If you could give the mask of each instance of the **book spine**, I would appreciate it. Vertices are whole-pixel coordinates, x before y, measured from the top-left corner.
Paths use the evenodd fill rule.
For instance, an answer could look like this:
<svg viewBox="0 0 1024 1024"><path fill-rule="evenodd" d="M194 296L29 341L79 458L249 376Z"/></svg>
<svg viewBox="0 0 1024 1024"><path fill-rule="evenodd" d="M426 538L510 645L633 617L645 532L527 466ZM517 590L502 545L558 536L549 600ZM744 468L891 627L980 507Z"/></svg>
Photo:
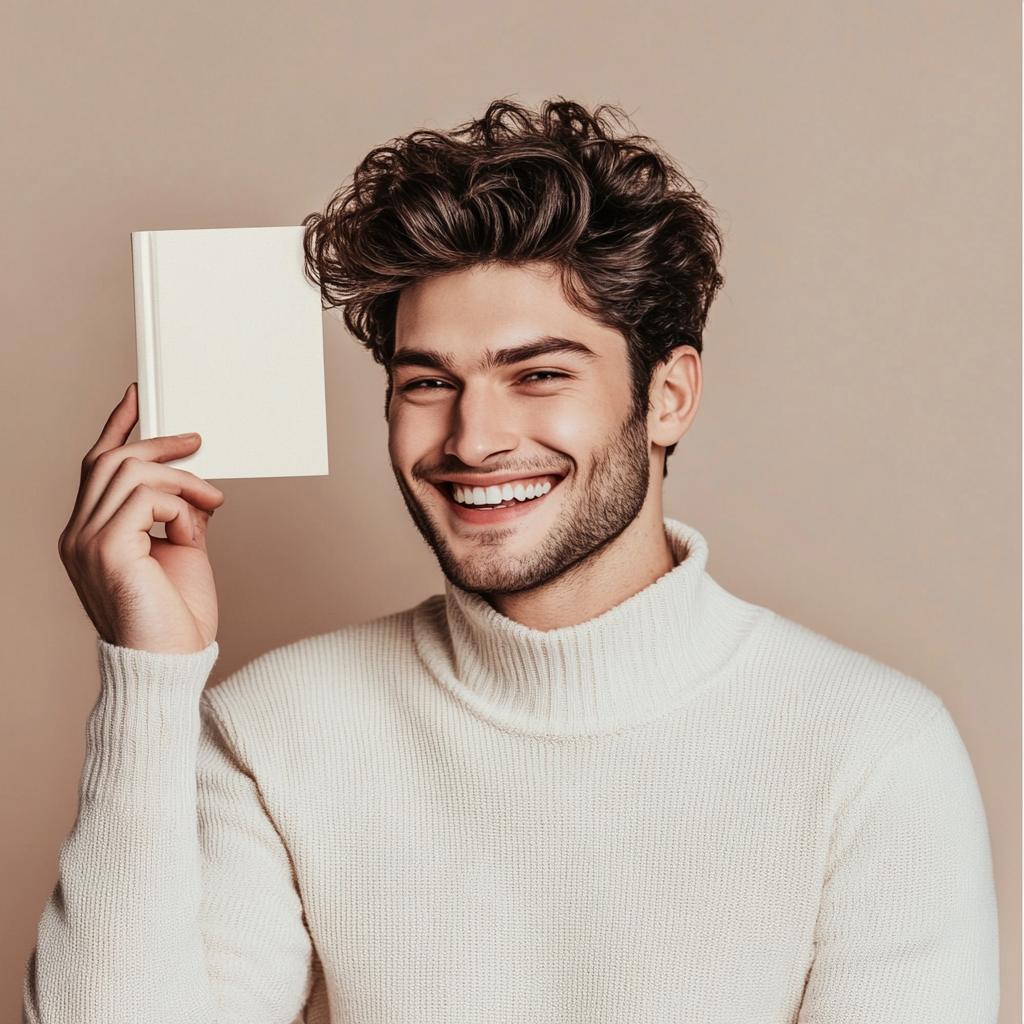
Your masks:
<svg viewBox="0 0 1024 1024"><path fill-rule="evenodd" d="M133 275L134 283L140 438L145 439L162 435L162 405L160 391L159 337L157 316L156 265L155 239L153 232L132 232Z"/></svg>

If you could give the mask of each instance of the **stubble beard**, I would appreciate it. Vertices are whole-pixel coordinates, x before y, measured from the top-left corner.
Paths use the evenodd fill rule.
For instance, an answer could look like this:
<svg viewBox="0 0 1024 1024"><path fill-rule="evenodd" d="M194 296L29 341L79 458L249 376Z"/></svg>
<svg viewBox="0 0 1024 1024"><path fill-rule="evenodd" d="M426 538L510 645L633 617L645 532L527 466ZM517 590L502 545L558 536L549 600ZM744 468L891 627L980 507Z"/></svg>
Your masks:
<svg viewBox="0 0 1024 1024"><path fill-rule="evenodd" d="M395 467L395 476L412 519L435 554L447 580L466 591L485 594L517 593L540 587L579 567L619 536L638 516L648 495L650 459L646 420L633 412L614 441L595 454L586 473L577 478L576 493L567 504L553 528L532 553L512 558L501 553L500 547L516 531L500 527L485 530L476 535L477 550L461 559L456 558L441 530ZM413 468L412 475L418 479L445 472L466 471L462 464ZM505 463L494 468L500 472L524 470L524 477L538 472L538 468ZM573 465L570 459L565 459L567 469ZM551 472L550 464L539 472Z"/></svg>

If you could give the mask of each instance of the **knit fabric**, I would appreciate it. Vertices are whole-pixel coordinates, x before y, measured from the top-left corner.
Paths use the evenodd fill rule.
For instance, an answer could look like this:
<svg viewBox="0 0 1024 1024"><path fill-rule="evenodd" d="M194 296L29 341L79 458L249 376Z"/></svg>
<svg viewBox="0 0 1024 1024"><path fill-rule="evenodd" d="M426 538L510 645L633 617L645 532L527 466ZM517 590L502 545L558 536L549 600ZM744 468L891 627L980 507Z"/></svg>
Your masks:
<svg viewBox="0 0 1024 1024"><path fill-rule="evenodd" d="M705 572L706 545L695 530L667 521L679 567L594 621L545 633L526 629L454 586L411 611L298 643L266 655L201 697L217 647L189 656L156 655L100 644L102 688L90 722L78 820L60 855L60 882L44 913L26 980L25 1019L32 1024L324 1024L670 1024L967 1024L996 1021L997 998L995 905L985 821L972 769L954 726L937 697L913 680L724 592Z"/></svg>

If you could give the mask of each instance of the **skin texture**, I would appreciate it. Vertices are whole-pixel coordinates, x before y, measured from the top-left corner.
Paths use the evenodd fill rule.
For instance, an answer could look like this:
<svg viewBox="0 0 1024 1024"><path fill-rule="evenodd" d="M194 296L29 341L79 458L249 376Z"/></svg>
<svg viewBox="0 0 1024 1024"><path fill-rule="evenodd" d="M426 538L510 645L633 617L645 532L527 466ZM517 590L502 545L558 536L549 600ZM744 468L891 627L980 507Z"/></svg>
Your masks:
<svg viewBox="0 0 1024 1024"><path fill-rule="evenodd" d="M673 568L673 561L662 525L662 472L665 448L679 440L696 413L701 385L700 360L694 348L680 347L656 372L646 421L635 419L626 338L568 304L554 268L487 265L417 283L403 293L399 302L389 415L391 460L411 513L435 549L447 574L458 584L483 593L501 613L532 628L547 630L577 624L612 608ZM452 499L452 487L502 484L517 479L551 481L552 489L541 498L496 509L463 508Z"/></svg>
<svg viewBox="0 0 1024 1024"><path fill-rule="evenodd" d="M138 417L137 386L133 383L112 413L98 439L83 460L79 494L69 522L59 540L59 554L80 598L101 637L111 644L159 653L188 653L204 649L215 638L218 622L216 592L206 547L206 529L213 510L223 504L224 496L215 486L185 471L161 464L197 451L202 439L196 434L125 443ZM165 524L166 539L150 537L149 531L157 521Z"/></svg>
<svg viewBox="0 0 1024 1024"><path fill-rule="evenodd" d="M662 523L662 472L665 448L679 440L696 414L701 388L700 356L682 345L655 371L646 418L633 409L626 339L568 304L553 268L486 265L420 282L404 291L399 302L389 426L391 461L410 510L454 580L484 594L499 612L533 629L548 630L573 625L601 614L646 587L674 566ZM99 635L112 644L158 653L187 653L201 650L217 637L217 598L205 542L209 519L225 498L216 486L164 463L196 452L201 442L196 434L127 443L138 414L136 386L131 385L83 461L79 497L58 545L62 560ZM460 507L452 498L452 486L485 486L525 480L552 486L540 499L498 507ZM166 539L149 536L156 522L166 523Z"/></svg>

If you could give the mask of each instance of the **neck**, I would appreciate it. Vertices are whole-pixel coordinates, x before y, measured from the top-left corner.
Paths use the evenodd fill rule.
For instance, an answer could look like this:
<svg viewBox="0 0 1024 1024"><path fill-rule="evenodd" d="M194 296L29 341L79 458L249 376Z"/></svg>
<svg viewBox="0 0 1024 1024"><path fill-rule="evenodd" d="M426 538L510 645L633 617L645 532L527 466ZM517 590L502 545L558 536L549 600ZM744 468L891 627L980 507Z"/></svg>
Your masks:
<svg viewBox="0 0 1024 1024"><path fill-rule="evenodd" d="M504 616L528 628L544 632L580 624L603 614L646 588L675 567L675 561L664 528L660 488L653 486L640 513L620 535L583 561L549 582L530 590L517 593L485 595L489 603Z"/></svg>

